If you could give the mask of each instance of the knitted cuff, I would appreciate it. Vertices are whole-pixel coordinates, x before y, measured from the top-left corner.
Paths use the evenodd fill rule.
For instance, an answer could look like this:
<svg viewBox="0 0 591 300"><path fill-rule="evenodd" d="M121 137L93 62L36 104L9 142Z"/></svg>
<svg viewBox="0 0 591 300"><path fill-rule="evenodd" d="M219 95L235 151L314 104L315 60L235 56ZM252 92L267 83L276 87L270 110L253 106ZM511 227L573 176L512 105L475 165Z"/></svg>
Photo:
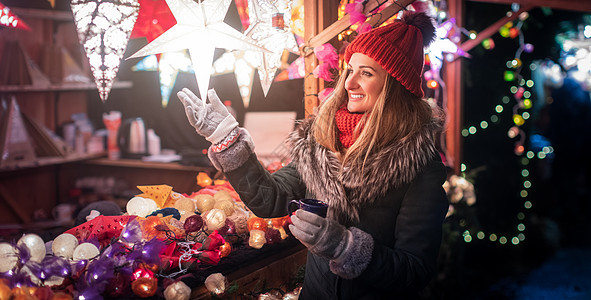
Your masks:
<svg viewBox="0 0 591 300"><path fill-rule="evenodd" d="M218 125L215 130L210 136L206 137L206 140L210 141L213 144L218 144L228 136L239 124L231 114L228 114Z"/></svg>
<svg viewBox="0 0 591 300"><path fill-rule="evenodd" d="M350 227L349 229L352 233L353 237L352 241L348 243L347 247L337 258L330 260L329 265L332 272L341 277L347 279L357 278L367 267L372 258L374 243L373 237L369 234L355 227Z"/></svg>
<svg viewBox="0 0 591 300"><path fill-rule="evenodd" d="M221 172L228 172L236 170L246 162L251 154L254 152L254 143L247 130L243 128L240 128L239 135L236 141L223 151L219 152L213 151L213 144L209 149L208 156L214 167Z"/></svg>
<svg viewBox="0 0 591 300"><path fill-rule="evenodd" d="M231 146L235 141L237 141L240 135L240 131L238 127L235 127L223 140L218 143L211 146L211 150L214 152L221 152L225 150Z"/></svg>

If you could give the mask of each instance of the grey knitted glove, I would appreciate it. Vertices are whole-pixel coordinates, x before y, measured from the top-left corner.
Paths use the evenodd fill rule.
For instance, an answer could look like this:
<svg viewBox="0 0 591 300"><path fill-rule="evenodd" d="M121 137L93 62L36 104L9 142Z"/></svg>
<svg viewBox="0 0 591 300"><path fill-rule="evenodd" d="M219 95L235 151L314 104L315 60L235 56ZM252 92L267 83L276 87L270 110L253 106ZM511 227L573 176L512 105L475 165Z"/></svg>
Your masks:
<svg viewBox="0 0 591 300"><path fill-rule="evenodd" d="M192 92L188 88L184 88L176 94L185 107L185 112L190 123L196 130L200 134L213 144L216 144L224 140L238 125L238 123L218 97L214 89L208 91L208 98L211 103L206 103L200 99Z"/></svg>
<svg viewBox="0 0 591 300"><path fill-rule="evenodd" d="M338 259L353 240L352 232L342 225L333 220L321 217L313 213L300 209L299 208L291 218L293 224L289 226L291 233L313 253L319 256L329 259Z"/></svg>

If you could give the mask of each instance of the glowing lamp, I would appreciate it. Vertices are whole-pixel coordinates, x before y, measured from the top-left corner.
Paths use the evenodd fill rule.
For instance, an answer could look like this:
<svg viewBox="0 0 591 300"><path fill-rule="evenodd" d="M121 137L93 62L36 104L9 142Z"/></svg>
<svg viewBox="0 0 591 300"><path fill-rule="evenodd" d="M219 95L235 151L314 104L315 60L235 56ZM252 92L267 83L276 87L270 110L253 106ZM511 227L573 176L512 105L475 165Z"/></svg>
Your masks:
<svg viewBox="0 0 591 300"><path fill-rule="evenodd" d="M29 250L30 256L30 260L36 262L41 262L45 258L46 252L45 244L41 237L35 234L26 234L17 241L17 246L25 246Z"/></svg>
<svg viewBox="0 0 591 300"><path fill-rule="evenodd" d="M428 80L427 85L428 88L433 89L437 89L439 87L439 83L435 80Z"/></svg>
<svg viewBox="0 0 591 300"><path fill-rule="evenodd" d="M58 236L53 240L52 247L52 251L55 256L63 257L68 259L72 259L74 250L78 245L78 240L74 235L67 233L63 233Z"/></svg>
<svg viewBox="0 0 591 300"><path fill-rule="evenodd" d="M522 126L525 122L524 118L520 115L518 114L514 114L513 116L513 120L516 125L518 126Z"/></svg>
<svg viewBox="0 0 591 300"><path fill-rule="evenodd" d="M258 249L262 248L266 242L265 231L256 229L254 229L250 231L249 244L249 246L253 248Z"/></svg>
<svg viewBox="0 0 591 300"><path fill-rule="evenodd" d="M515 78L515 73L512 71L505 71L504 74L504 80L508 82L513 81Z"/></svg>
<svg viewBox="0 0 591 300"><path fill-rule="evenodd" d="M226 278L220 273L213 273L206 278L204 282L205 285L208 290L209 291L214 294L219 295L223 294L225 292L226 288Z"/></svg>
<svg viewBox="0 0 591 300"><path fill-rule="evenodd" d="M7 272L15 267L18 261L18 255L17 251L15 247L8 243L0 243L0 273ZM8 299L9 297L5 298Z"/></svg>

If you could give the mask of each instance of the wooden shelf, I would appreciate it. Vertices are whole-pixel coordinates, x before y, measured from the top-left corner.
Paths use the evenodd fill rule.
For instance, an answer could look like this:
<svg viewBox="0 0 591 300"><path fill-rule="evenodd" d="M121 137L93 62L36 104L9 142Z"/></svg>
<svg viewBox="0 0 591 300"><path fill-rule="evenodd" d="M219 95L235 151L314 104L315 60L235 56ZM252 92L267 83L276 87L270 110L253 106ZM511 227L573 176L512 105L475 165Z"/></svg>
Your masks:
<svg viewBox="0 0 591 300"><path fill-rule="evenodd" d="M64 83L60 84L45 86L19 85L8 85L0 86L0 92L36 92L59 91L66 91L89 90L93 90L97 89L96 84L94 83ZM131 88L133 84L131 81L118 81L114 82L112 88Z"/></svg>
<svg viewBox="0 0 591 300"><path fill-rule="evenodd" d="M93 159L83 162L86 164L103 166L120 167L136 168L157 169L165 170L188 171L194 171L198 172L200 171L209 172L213 170L213 167L199 166L194 166L182 165L178 163L172 162L167 163L159 162L148 162L139 160L129 159L121 159L113 160L105 158L101 158L97 159Z"/></svg>
<svg viewBox="0 0 591 300"><path fill-rule="evenodd" d="M106 156L106 153L103 152L95 154L87 154L81 155L77 154L73 154L66 157L40 157L33 161L24 162L20 164L13 166L4 167L0 168L0 172L5 172L33 168L41 167L45 166L56 165L73 162L81 161L98 158Z"/></svg>

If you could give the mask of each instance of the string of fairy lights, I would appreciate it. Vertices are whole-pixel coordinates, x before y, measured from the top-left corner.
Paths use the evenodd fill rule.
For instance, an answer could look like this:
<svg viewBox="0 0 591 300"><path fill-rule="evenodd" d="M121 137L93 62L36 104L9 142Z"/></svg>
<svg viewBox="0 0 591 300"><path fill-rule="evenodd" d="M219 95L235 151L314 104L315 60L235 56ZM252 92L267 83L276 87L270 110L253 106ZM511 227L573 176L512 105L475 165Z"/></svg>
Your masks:
<svg viewBox="0 0 591 300"><path fill-rule="evenodd" d="M520 171L521 187L519 191L519 196L522 200L523 204L515 216L515 231L509 234L487 233L481 230L472 233L468 228L463 233L464 242L470 242L475 238L501 244L518 245L525 240L525 223L526 213L533 207L533 203L529 198L529 190L533 187L528 167L531 160L535 158L542 159L546 158L547 154L553 152L552 147L545 147L536 154L531 150L526 152L525 146L526 134L522 127L531 116L529 111L532 107L531 90L534 86L534 81L530 79L525 79L521 74L522 67L521 54L533 52L533 45L524 42L524 35L521 29L523 23L528 17L528 13L524 12L520 15L517 23L509 22L499 29L499 34L504 38L518 38L519 46L513 59L507 61L506 65L507 69L503 74L504 81L512 83L509 89L512 96L503 96L498 104L493 108L494 112L490 116L488 120L482 120L474 125L469 125L462 129L461 134L465 138L487 130L491 124L497 125L501 124L501 114L508 109L512 109L512 118L513 124L506 133L508 138L515 141L514 154L520 158L521 169ZM483 41L482 45L486 50L494 49L494 42L491 37ZM468 167L462 163L460 172L465 173ZM529 68L533 71L536 67L536 64L531 64ZM512 7L515 12L520 7Z"/></svg>

